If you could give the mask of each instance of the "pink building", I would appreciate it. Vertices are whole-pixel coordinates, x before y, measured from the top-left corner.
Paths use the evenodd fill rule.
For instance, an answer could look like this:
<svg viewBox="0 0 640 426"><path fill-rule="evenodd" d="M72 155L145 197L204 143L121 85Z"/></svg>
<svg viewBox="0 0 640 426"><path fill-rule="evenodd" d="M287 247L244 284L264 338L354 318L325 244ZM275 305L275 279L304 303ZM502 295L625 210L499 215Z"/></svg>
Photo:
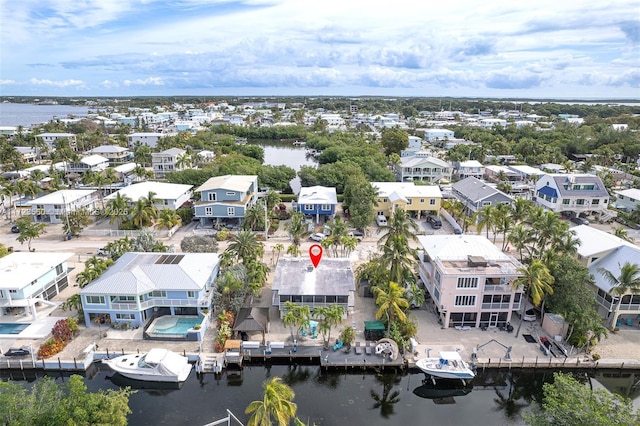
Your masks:
<svg viewBox="0 0 640 426"><path fill-rule="evenodd" d="M522 289L514 290L511 284L515 278L521 275L517 270L523 265L511 256L503 252L482 235L438 235L417 237L423 247L420 252L419 274L439 313L442 323L448 327L455 326L482 327L500 327L511 321L512 312L520 309L523 296Z"/></svg>

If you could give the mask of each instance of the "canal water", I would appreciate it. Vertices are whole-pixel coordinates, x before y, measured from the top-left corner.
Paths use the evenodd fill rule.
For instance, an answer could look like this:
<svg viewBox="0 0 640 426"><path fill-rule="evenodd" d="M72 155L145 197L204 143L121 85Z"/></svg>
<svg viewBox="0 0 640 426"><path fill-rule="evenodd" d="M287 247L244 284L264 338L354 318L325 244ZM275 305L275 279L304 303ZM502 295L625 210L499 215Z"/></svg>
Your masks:
<svg viewBox="0 0 640 426"><path fill-rule="evenodd" d="M65 118L69 115L82 117L87 115L88 111L88 107L65 105L44 105L13 103L0 103L0 126L22 126L26 128L36 124L46 123L55 118Z"/></svg>
<svg viewBox="0 0 640 426"><path fill-rule="evenodd" d="M284 142L269 140L252 140L248 143L261 146L264 150L264 165L284 165L293 168L297 173L303 165L317 167L317 161L312 157L306 155L306 148L294 146L289 142ZM301 187L300 180L297 176L289 182L294 194L297 194Z"/></svg>
<svg viewBox="0 0 640 426"><path fill-rule="evenodd" d="M129 417L129 425L202 425L224 417L228 409L246 424L245 408L253 400L262 399L262 382L277 375L295 391L299 418L309 425L407 425L523 425L522 414L536 405L542 396L542 384L552 378L552 372L494 371L480 372L469 387L454 386L434 388L430 380L423 384L424 375L420 373L325 373L317 366L248 366L241 370L228 370L219 376L208 374L199 379L195 373L180 387L132 381L115 374L100 364L95 364L87 373L85 381L90 391L131 386L139 391L130 397L130 406L133 412ZM598 380L591 379L594 387L601 387L600 381L614 390L636 398L640 390L633 386L640 380L640 372L598 372ZM13 372L13 380L25 380L21 372ZM69 377L51 373L60 383ZM27 378L31 384L40 378ZM3 371L3 380L10 377ZM579 376L586 378L584 372L578 372Z"/></svg>

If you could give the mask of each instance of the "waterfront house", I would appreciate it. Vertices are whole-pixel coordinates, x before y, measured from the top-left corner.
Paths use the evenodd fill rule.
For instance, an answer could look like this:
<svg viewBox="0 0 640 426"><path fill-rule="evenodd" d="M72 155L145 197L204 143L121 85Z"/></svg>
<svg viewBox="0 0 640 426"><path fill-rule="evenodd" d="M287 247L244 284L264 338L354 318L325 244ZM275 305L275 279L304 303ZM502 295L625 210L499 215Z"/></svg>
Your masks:
<svg viewBox="0 0 640 426"><path fill-rule="evenodd" d="M457 182L452 185L452 193L455 198L462 202L468 212L472 215L485 206L495 206L499 204L506 204L510 205L513 201L512 197L480 180L474 177L469 177Z"/></svg>
<svg viewBox="0 0 640 426"><path fill-rule="evenodd" d="M444 327L500 327L511 321L512 312L520 310L523 297L522 289L513 289L512 282L521 274L517 270L523 265L511 256L503 252L482 235L434 235L417 237L422 247L419 251L419 274L425 289L431 297Z"/></svg>
<svg viewBox="0 0 640 426"><path fill-rule="evenodd" d="M377 215L383 215L388 218L399 208L412 213L418 217L430 214L437 214L441 206L442 194L438 185L417 185L413 182L372 182L371 185L377 190L377 199L378 203L376 207Z"/></svg>
<svg viewBox="0 0 640 426"><path fill-rule="evenodd" d="M128 252L122 256L98 278L80 290L85 322L88 327L94 327L103 322L126 324L131 327L143 326L154 316L154 312L162 310L166 311L171 315L196 315L210 308L213 293L212 288L219 269L219 258L217 254L209 253L144 253Z"/></svg>
<svg viewBox="0 0 640 426"><path fill-rule="evenodd" d="M540 177L536 184L534 201L540 206L557 213L563 213L577 216L581 213L588 214L601 214L601 219L606 220L606 216L612 216L607 213L609 195L600 177L588 174L549 174Z"/></svg>
<svg viewBox="0 0 640 426"><path fill-rule="evenodd" d="M277 263L272 286L272 305L277 307L281 317L286 313L283 308L286 301L301 305L305 305L312 309L317 306L336 305L342 306L346 315L353 311L355 298L355 280L350 260L341 258L323 258L316 269L307 257L294 257L292 258L280 258Z"/></svg>
<svg viewBox="0 0 640 426"><path fill-rule="evenodd" d="M241 224L247 210L257 203L258 177L254 175L224 175L210 178L193 192L200 194L199 199L194 205L194 216L200 219L200 226L213 226L224 221L232 221Z"/></svg>
<svg viewBox="0 0 640 426"><path fill-rule="evenodd" d="M402 157L399 164L394 167L396 178L399 182L416 181L422 181L432 183L437 183L443 181L449 182L451 179L452 169L452 165L445 161L432 156L427 156L415 155Z"/></svg>
<svg viewBox="0 0 640 426"><path fill-rule="evenodd" d="M122 147L117 145L101 145L87 152L89 153L102 156L108 159L111 165L117 165L125 163L129 161L133 156L129 148Z"/></svg>
<svg viewBox="0 0 640 426"><path fill-rule="evenodd" d="M638 247L631 242L622 239L612 234L587 225L579 225L571 228L571 231L579 242L576 254L578 260L583 266L588 267L597 260L610 254L621 246Z"/></svg>
<svg viewBox="0 0 640 426"><path fill-rule="evenodd" d="M31 206L31 212L35 222L54 223L62 223L62 216L79 209L84 208L88 209L90 214L90 210L94 208L99 199L96 190L60 190L27 202L26 204Z"/></svg>
<svg viewBox="0 0 640 426"><path fill-rule="evenodd" d="M24 314L30 315L33 320L37 320L37 309L42 305L56 306L50 300L52 299L68 286L68 261L76 254L61 252L14 252L0 258L0 323L3 316Z"/></svg>
<svg viewBox="0 0 640 426"><path fill-rule="evenodd" d="M187 155L185 150L178 148L172 148L156 153L152 153L152 167L155 178L164 178L167 173L186 169L191 167L189 163L183 158Z"/></svg>
<svg viewBox="0 0 640 426"><path fill-rule="evenodd" d="M315 186L311 187L304 187L300 189L297 200L292 207L294 211L298 211L306 215L311 215L315 217L315 223L318 224L328 221L334 217L337 204L337 196L336 189L332 187Z"/></svg>
<svg viewBox="0 0 640 426"><path fill-rule="evenodd" d="M77 145L77 138L75 134L69 133L60 132L58 133L42 133L34 136L43 140L43 142L47 144L49 148L52 148L56 142L56 141L66 139L69 143L70 147L74 150Z"/></svg>
<svg viewBox="0 0 640 426"><path fill-rule="evenodd" d="M190 200L192 195L192 185L148 181L130 185L122 188L105 198L105 203L114 198L119 194L122 197L126 197L131 200L130 207L133 207L137 201L144 197L148 197L150 192L155 194L153 196L156 200L155 206L160 210L167 209L176 210L186 202Z"/></svg>
<svg viewBox="0 0 640 426"><path fill-rule="evenodd" d="M81 174L88 171L95 172L100 172L104 170L109 167L109 161L107 158L100 155L94 154L82 158L76 162L67 162L66 167L67 173L77 173Z"/></svg>

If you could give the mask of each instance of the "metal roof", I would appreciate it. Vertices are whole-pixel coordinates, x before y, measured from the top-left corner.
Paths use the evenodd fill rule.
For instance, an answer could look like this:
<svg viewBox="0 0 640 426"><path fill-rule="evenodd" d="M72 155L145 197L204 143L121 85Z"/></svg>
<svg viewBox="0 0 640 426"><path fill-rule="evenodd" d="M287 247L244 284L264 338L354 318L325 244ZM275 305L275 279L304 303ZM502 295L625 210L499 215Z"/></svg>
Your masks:
<svg viewBox="0 0 640 426"><path fill-rule="evenodd" d="M276 267L272 286L272 290L276 290L282 295L348 295L355 290L355 282L350 259L323 258L317 268L313 267L310 260L306 257L298 257L294 258L280 258Z"/></svg>
<svg viewBox="0 0 640 426"><path fill-rule="evenodd" d="M105 200L109 200L115 198L117 193L124 197L129 197L133 202L137 201L143 197L147 197L150 191L155 193L155 198L163 200L176 200L191 190L192 185L168 183L151 181L147 181L127 186L106 197Z"/></svg>
<svg viewBox="0 0 640 426"><path fill-rule="evenodd" d="M224 175L210 178L194 191L197 192L219 189L226 189L236 191L248 191L253 183L257 181L257 175Z"/></svg>
<svg viewBox="0 0 640 426"><path fill-rule="evenodd" d="M612 252L592 263L589 267L590 272L594 278L594 281L597 287L609 293L611 292L613 285L605 279L602 273L598 271L599 267L605 269L611 272L616 277L620 276L621 268L627 263L638 264L638 259L640 259L640 248L632 246L621 246Z"/></svg>
<svg viewBox="0 0 640 426"><path fill-rule="evenodd" d="M333 187L315 186L310 187L302 187L299 192L298 197L298 204L337 204L337 198L336 189Z"/></svg>

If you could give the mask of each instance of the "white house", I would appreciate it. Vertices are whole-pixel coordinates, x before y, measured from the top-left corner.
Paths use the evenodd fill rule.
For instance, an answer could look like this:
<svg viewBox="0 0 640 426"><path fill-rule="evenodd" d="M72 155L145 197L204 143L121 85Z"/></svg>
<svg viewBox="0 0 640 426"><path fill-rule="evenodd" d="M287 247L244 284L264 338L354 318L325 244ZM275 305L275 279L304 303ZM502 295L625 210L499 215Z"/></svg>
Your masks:
<svg viewBox="0 0 640 426"><path fill-rule="evenodd" d="M30 201L26 204L31 206L31 212L36 222L53 223L61 223L62 219L61 216L81 208L86 208L90 210L94 207L99 198L96 190L60 190L53 193L45 195Z"/></svg>
<svg viewBox="0 0 640 426"><path fill-rule="evenodd" d="M636 209L639 204L640 206L640 189L632 188L628 189L615 191L616 199L614 207L629 212Z"/></svg>
<svg viewBox="0 0 640 426"><path fill-rule="evenodd" d="M121 164L126 162L130 160L132 156L131 151L127 148L116 145L101 145L87 152L90 154L94 154L102 156L108 159L111 164Z"/></svg>
<svg viewBox="0 0 640 426"><path fill-rule="evenodd" d="M507 120L494 118L484 118L479 120L479 125L484 128L488 129L492 129L494 126L505 127L507 126Z"/></svg>
<svg viewBox="0 0 640 426"><path fill-rule="evenodd" d="M148 197L150 192L156 193L153 197L158 201L155 204L159 210L166 209L176 210L186 202L191 199L192 193L192 185L158 182L149 181L145 182L137 183L125 187L105 197L105 202L115 198L118 194L122 197L128 197L131 201L131 206L144 197Z"/></svg>
<svg viewBox="0 0 640 426"><path fill-rule="evenodd" d="M479 161L475 160L469 160L465 161L459 162L455 168L456 169L455 173L459 179L464 179L468 177L474 177L478 179L481 179L484 173L484 167Z"/></svg>
<svg viewBox="0 0 640 426"><path fill-rule="evenodd" d="M77 162L68 162L66 166L67 173L83 173L89 171L96 172L100 172L104 170L109 167L109 159L100 155L94 154L82 158Z"/></svg>
<svg viewBox="0 0 640 426"><path fill-rule="evenodd" d="M422 140L421 138L417 136L409 135L408 138L409 144L407 148L407 149L418 150L421 148L422 144Z"/></svg>
<svg viewBox="0 0 640 426"><path fill-rule="evenodd" d="M451 181L452 165L445 161L431 156L425 157L414 155L416 156L402 157L400 163L393 168L397 179L402 182L411 181L423 181L431 183L437 183L441 181Z"/></svg>
<svg viewBox="0 0 640 426"><path fill-rule="evenodd" d="M137 133L128 134L127 139L129 148L133 148L137 144L147 145L152 148L155 148L160 139L167 136L167 134L152 132L141 132Z"/></svg>
<svg viewBox="0 0 640 426"><path fill-rule="evenodd" d="M0 322L3 316L21 313L31 316L33 320L37 320L37 309L40 304L55 305L49 301L63 290L68 287L68 280L67 276L68 266L67 262L76 254L61 252L14 252L0 259Z"/></svg>
<svg viewBox="0 0 640 426"><path fill-rule="evenodd" d="M41 139L50 147L54 147L53 146L55 142L60 139L67 139L71 147L74 148L76 147L77 139L75 134L69 133L65 133L61 132L59 133L42 133L34 136Z"/></svg>
<svg viewBox="0 0 640 426"><path fill-rule="evenodd" d="M535 201L538 205L558 213L568 212L577 215L581 213L589 214L593 213L606 214L609 200L609 195L600 177L588 174L549 174L540 177L536 184L535 193Z"/></svg>
<svg viewBox="0 0 640 426"><path fill-rule="evenodd" d="M454 138L454 131L447 129L437 128L432 129L424 129L424 137L426 141L432 144L439 141L442 141Z"/></svg>
<svg viewBox="0 0 640 426"><path fill-rule="evenodd" d="M185 162L184 165L182 159L187 154L185 150L178 148L172 148L156 153L152 153L152 165L155 178L165 178L166 173L183 170L190 167Z"/></svg>
<svg viewBox="0 0 640 426"><path fill-rule="evenodd" d="M17 146L13 148L22 156L24 162L27 163L34 163L36 160L38 156L37 150L35 148L24 146Z"/></svg>

